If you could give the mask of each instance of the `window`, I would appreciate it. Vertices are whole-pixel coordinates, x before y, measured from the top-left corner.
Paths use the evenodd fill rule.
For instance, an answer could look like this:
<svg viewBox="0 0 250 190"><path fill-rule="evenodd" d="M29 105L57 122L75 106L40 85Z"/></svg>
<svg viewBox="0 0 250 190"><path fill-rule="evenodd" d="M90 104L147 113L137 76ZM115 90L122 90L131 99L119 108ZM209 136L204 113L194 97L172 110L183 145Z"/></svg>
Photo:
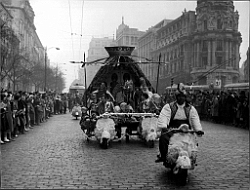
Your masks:
<svg viewBox="0 0 250 190"><path fill-rule="evenodd" d="M222 51L222 41L220 40L218 41L217 42L217 46L216 50L218 51Z"/></svg>
<svg viewBox="0 0 250 190"><path fill-rule="evenodd" d="M204 20L204 30L207 30L207 20Z"/></svg>
<svg viewBox="0 0 250 190"><path fill-rule="evenodd" d="M231 19L229 25L232 29L233 24L232 20Z"/></svg>
<svg viewBox="0 0 250 190"><path fill-rule="evenodd" d="M181 60L180 65L180 70L183 70L183 60Z"/></svg>
<svg viewBox="0 0 250 190"><path fill-rule="evenodd" d="M205 67L207 64L207 57L202 57L202 63Z"/></svg>
<svg viewBox="0 0 250 190"><path fill-rule="evenodd" d="M126 36L125 40L126 38L126 42L125 42L128 46L129 42L129 36Z"/></svg>
<svg viewBox="0 0 250 190"><path fill-rule="evenodd" d="M183 55L183 49L184 49L182 44L181 47L180 54Z"/></svg>
<svg viewBox="0 0 250 190"><path fill-rule="evenodd" d="M205 39L203 42L202 51L207 51L208 49L208 43Z"/></svg>
<svg viewBox="0 0 250 190"><path fill-rule="evenodd" d="M217 19L217 29L222 29L222 23L221 19Z"/></svg>
<svg viewBox="0 0 250 190"><path fill-rule="evenodd" d="M217 57L216 58L216 64L218 65L222 64L222 58L223 57L219 56Z"/></svg>

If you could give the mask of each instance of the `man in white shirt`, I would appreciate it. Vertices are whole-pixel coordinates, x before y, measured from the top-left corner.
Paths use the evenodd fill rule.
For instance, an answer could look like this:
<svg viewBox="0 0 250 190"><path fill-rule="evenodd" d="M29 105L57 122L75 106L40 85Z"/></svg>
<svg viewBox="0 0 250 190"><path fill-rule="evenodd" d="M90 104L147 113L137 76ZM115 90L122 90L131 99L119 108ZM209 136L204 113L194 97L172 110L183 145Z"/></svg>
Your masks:
<svg viewBox="0 0 250 190"><path fill-rule="evenodd" d="M202 125L201 127L199 116L194 106L191 105L186 102L186 96L187 94L184 88L184 84L179 84L175 94L176 96L176 101L169 103L166 104L162 109L159 116L157 126L157 130L162 132L159 140L159 144L160 156L158 156L158 159L154 162L161 162L165 163L168 150L168 146L170 137L172 137L166 132L170 129L173 128L177 128L182 124L188 124L190 129L192 129L196 131L198 135L203 135L204 133L202 130Z"/></svg>

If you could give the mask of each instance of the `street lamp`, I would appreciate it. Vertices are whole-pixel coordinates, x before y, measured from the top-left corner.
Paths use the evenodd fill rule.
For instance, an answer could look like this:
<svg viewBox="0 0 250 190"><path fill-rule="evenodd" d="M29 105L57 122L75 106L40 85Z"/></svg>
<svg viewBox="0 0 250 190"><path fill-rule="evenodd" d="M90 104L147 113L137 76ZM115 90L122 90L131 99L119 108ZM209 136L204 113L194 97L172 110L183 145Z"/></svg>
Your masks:
<svg viewBox="0 0 250 190"><path fill-rule="evenodd" d="M45 79L44 92L46 92L47 86L47 51L54 48L54 49L59 50L61 49L57 47L51 47L47 49L47 47L45 47Z"/></svg>

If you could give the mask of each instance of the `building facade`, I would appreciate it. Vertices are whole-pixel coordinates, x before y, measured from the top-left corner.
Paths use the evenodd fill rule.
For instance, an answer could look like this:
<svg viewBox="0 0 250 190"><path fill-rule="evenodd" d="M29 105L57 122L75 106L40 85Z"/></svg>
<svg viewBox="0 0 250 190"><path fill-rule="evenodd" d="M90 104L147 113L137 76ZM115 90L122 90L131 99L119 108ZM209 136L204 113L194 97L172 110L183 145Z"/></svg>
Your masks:
<svg viewBox="0 0 250 190"><path fill-rule="evenodd" d="M192 54L190 50L192 49L191 37L195 28L195 20L196 16L194 11L184 11L181 16L169 23L165 26L157 30L157 35L156 48L151 52L152 58L155 63L152 67L151 81L152 85L155 86L158 93L163 93L165 88L171 84L171 78L174 78L174 83L178 83L181 82L186 83L191 80L190 72L191 70L191 65ZM158 71L158 66L159 68L159 74Z"/></svg>
<svg viewBox="0 0 250 190"><path fill-rule="evenodd" d="M116 41L107 37L103 38L92 38L90 44L89 42L88 56L86 60L88 62L95 61L95 60L103 58L108 57L108 54L106 50L105 51L105 47L116 46ZM93 65L87 65L86 68L86 77L87 87L91 82L93 78L101 66L102 65L95 64L91 64ZM82 84L85 84L85 75L84 68L80 68L78 72L79 72L79 79Z"/></svg>
<svg viewBox="0 0 250 190"><path fill-rule="evenodd" d="M156 45L149 54L154 63L142 70L149 76L151 84L156 87L158 85L159 92L163 93L165 88L171 85L171 78L176 84L181 82L187 84L206 85L215 84L216 81L220 81L222 86L229 83L234 83L239 81L239 63L240 59L239 48L242 40L240 32L238 30L238 24L239 16L237 11L234 11L233 0L220 1L208 0L198 0L197 3L196 11L188 11L184 10L181 16L157 30L156 33ZM139 49L143 47L139 45L138 52L144 51Z"/></svg>
<svg viewBox="0 0 250 190"><path fill-rule="evenodd" d="M36 28L34 24L34 19L35 15L33 10L28 0L2 0L5 7L10 13L13 18L12 25L11 27L20 42L19 47L19 54L26 58L24 59L20 59L20 64L29 69L31 69L34 64L44 64L45 50L36 32ZM24 79L18 81L15 89L16 91L20 90L31 91L35 91L34 86L31 81L27 78L26 79L22 77Z"/></svg>
<svg viewBox="0 0 250 190"><path fill-rule="evenodd" d="M158 30L166 25L173 20L169 20L165 19L163 20L154 26L149 28L145 33L143 36L138 39L138 44L137 51L138 55L139 63L142 62L142 64L139 64L140 67L148 79L152 80L152 72L153 65L149 63L147 63L147 60L151 60L152 58L152 54L151 56L152 51L156 49L157 34L157 30Z"/></svg>
<svg viewBox="0 0 250 190"><path fill-rule="evenodd" d="M19 41L17 37L16 37L12 28L12 26L13 18L8 10L7 10L2 2L0 2L0 19L1 35L0 33L1 39L1 46L0 51L1 49L0 56L0 64L1 68L0 75L1 79L0 84L1 88L5 89L9 89L11 88L11 84L9 78L9 74L10 69L9 60L11 55L16 51L18 51Z"/></svg>
<svg viewBox="0 0 250 190"><path fill-rule="evenodd" d="M197 3L196 14L197 12L196 25L196 29L192 39L193 47L192 45L193 53L191 64L192 69L191 73L193 80L199 84L209 84L213 83L217 80L220 80L222 86L229 83L234 83L239 81L239 66L240 56L239 51L240 45L242 41L240 32L238 31L238 27L239 15L237 11L234 11L233 1L231 0L224 1L198 0Z"/></svg>
<svg viewBox="0 0 250 190"><path fill-rule="evenodd" d="M249 58L250 48L248 48L248 50L246 54L247 54L247 59L245 60L243 64L244 78L244 82L249 82Z"/></svg>
<svg viewBox="0 0 250 190"><path fill-rule="evenodd" d="M132 55L138 56L137 48L138 44L138 39L146 33L144 31L140 31L136 28L130 28L128 25L124 24L124 19L122 16L122 22L118 27L118 29L116 29L116 42L118 46L126 46L135 47L135 49L132 53Z"/></svg>

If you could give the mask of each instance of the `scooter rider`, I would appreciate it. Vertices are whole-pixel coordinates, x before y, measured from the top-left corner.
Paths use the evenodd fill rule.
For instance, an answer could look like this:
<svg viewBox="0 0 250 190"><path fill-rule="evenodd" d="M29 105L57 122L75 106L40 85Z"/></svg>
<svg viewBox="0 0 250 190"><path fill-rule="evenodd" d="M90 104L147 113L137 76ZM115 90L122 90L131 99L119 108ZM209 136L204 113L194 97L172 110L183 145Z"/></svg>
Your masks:
<svg viewBox="0 0 250 190"><path fill-rule="evenodd" d="M159 116L158 120L157 127L161 132L161 134L159 140L159 147L160 155L158 155L158 159L154 162L161 162L165 163L168 150L169 141L171 136L167 131L171 128L177 128L182 124L188 124L190 128L191 129L195 130L197 132L198 136L200 136L204 134L200 121L199 116L194 106L190 105L186 100L187 93L186 92L182 83L179 83L177 89L175 93L176 99L176 101L169 103L166 104L162 109Z"/></svg>

